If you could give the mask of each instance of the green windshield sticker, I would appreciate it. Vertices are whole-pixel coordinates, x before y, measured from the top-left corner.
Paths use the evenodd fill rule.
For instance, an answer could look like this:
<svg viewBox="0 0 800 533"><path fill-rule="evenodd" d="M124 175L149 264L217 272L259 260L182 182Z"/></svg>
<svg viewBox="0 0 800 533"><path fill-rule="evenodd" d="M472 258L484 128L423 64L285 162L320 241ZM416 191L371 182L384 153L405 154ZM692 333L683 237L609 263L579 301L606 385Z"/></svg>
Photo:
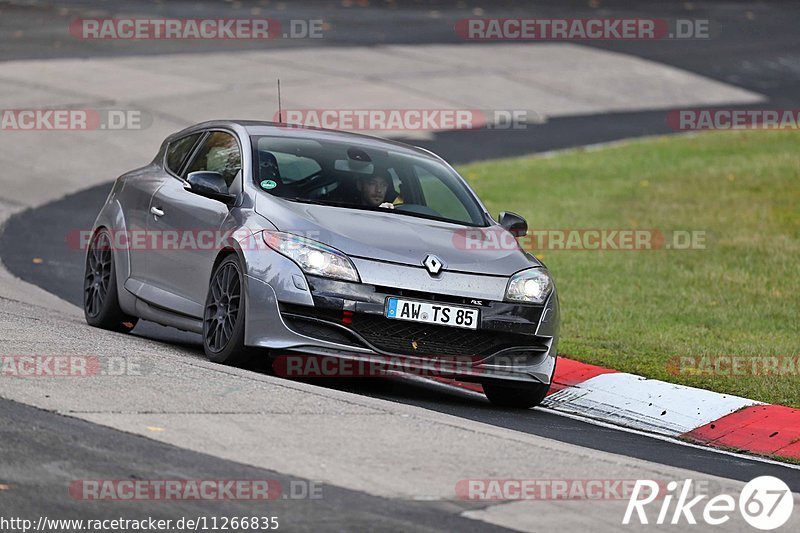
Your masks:
<svg viewBox="0 0 800 533"><path fill-rule="evenodd" d="M262 180L260 184L263 189L268 190L275 188L277 185L276 181L270 180Z"/></svg>

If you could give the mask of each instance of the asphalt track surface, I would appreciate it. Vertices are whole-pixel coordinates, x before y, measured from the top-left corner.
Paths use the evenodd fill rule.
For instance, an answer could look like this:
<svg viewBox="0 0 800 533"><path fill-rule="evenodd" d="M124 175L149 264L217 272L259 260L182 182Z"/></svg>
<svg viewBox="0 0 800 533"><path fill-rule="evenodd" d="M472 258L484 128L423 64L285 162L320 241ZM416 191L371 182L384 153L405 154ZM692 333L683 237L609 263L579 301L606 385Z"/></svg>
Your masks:
<svg viewBox="0 0 800 533"><path fill-rule="evenodd" d="M98 477L156 479L171 471L188 478L281 478L282 475L199 454L4 400L0 402L0 454L15 457L20 489L7 493L18 514L41 515L44 501L63 518L94 517L159 515L159 504L126 505L124 509L73 502L61 488L65 480ZM795 37L800 8L796 3L694 3L692 10L645 2L629 9L624 3L604 3L602 15L580 2L567 16L627 16L708 18L717 22L717 35L708 41L674 42L621 42L589 44L659 61L768 95L770 107L797 107L800 102L800 41ZM469 394L403 380L330 381L321 385L413 405L561 441L738 480L769 474L779 476L795 491L800 490L800 471L690 447L586 423L538 409L525 413L497 409ZM107 183L12 217L0 231L0 258L13 274L79 306L83 252L68 248L62 227L89 227L110 189ZM432 140L414 143L430 148L454 163L537 152L668 132L661 112L640 112L559 118L526 130L437 133ZM329 527L398 530L436 529L487 530L489 525L457 517L452 502L411 502L388 500L326 485L325 502L275 501L267 507L299 529ZM456 20L473 15L470 9L453 8L450 2L400 3L390 19L379 9L341 10L336 3L322 2L287 8L286 18L322 18L332 22L332 30L319 46L346 46L385 43L426 43L459 42L442 24L440 18ZM0 59L103 56L207 51L216 44L200 43L189 49L182 43L154 43L149 47L65 41L56 46L51 32L93 5L73 1L65 12L57 7L24 7L2 4L0 29L22 28L23 38L4 38L0 44ZM193 8L192 16L231 16L227 8L214 3L174 2L136 5L137 10L160 16L178 16ZM197 337L152 324L142 324L135 333L198 350ZM252 504L227 502L218 508L183 503L181 509L187 516L253 514ZM530 16L530 9L496 1L481 16ZM541 3L535 16L564 16L564 7ZM70 471L62 471L64 447L71 449ZM280 42L275 46L306 46L310 43ZM248 43L232 43L227 49L248 48ZM38 266L31 262L36 256L48 259ZM174 517L176 509L171 502L167 517Z"/></svg>
<svg viewBox="0 0 800 533"><path fill-rule="evenodd" d="M336 530L431 531L499 531L504 529L458 516L452 509L468 510L482 507L471 502L421 502L392 500L324 484L320 499L295 499L290 496L302 493L303 482L313 482L188 451L72 418L60 416L12 401L0 400L0 455L14 458L12 469L5 474L17 481L3 496L2 507L17 516L38 516L45 512L53 519L117 519L140 520L144 517L163 519L210 517L274 516L293 530L302 531ZM181 479L212 480L269 480L279 483L283 491L282 497L266 501L185 501L139 502L77 501L63 488L78 479L99 479L132 480L173 479L179 471ZM69 450L69 461L65 461L64 450Z"/></svg>
<svg viewBox="0 0 800 533"><path fill-rule="evenodd" d="M490 2L466 2L454 0L396 0L393 8L383 8L379 2L342 2L337 0L265 3L256 0L231 2L173 0L156 2L76 0L68 2L48 2L31 0L24 2L0 2L0 60L99 57L261 49L264 44L247 41L84 41L64 35L64 28L71 20L81 17L100 17L118 14L159 17L250 17L254 8L261 14L284 22L290 19L321 19L329 24L322 39L277 39L269 42L269 48L366 46L399 44L466 43L452 30L456 21L471 17L564 17L577 18L592 17L690 19L709 19L711 39L636 41L581 41L582 45L596 47L646 58L766 94L775 107L797 104L800 85L800 71L796 30L800 17L800 6L793 0L774 1L680 2L607 0L599 2L549 0L533 2L498 0Z"/></svg>

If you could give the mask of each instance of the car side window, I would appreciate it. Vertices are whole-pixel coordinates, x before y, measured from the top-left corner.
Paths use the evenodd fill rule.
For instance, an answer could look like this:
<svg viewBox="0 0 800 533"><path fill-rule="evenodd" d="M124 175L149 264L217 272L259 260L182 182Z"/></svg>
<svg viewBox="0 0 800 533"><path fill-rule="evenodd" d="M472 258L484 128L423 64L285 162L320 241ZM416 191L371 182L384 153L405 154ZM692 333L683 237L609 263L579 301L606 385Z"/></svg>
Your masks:
<svg viewBox="0 0 800 533"><path fill-rule="evenodd" d="M217 131L212 133L207 137L184 173L184 179L190 172L201 171L212 171L220 173L230 188L241 168L241 154L237 140L231 133Z"/></svg>
<svg viewBox="0 0 800 533"><path fill-rule="evenodd" d="M171 142L167 148L166 165L167 169L179 176L181 167L202 133L196 133Z"/></svg>

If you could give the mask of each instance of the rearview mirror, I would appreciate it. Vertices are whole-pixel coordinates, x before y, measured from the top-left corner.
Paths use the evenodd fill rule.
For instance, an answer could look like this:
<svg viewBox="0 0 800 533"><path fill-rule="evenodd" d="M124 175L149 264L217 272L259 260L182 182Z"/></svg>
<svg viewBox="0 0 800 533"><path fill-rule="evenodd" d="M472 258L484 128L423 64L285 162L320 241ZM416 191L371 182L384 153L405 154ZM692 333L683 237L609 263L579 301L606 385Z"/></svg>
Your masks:
<svg viewBox="0 0 800 533"><path fill-rule="evenodd" d="M190 186L188 190L193 193L219 201L229 205L235 201L236 196L230 193L224 178L220 173L211 171L197 171L189 173L186 179Z"/></svg>
<svg viewBox="0 0 800 533"><path fill-rule="evenodd" d="M512 212L501 212L498 217L498 221L501 226L516 237L521 237L527 235L528 226L526 220L521 216Z"/></svg>

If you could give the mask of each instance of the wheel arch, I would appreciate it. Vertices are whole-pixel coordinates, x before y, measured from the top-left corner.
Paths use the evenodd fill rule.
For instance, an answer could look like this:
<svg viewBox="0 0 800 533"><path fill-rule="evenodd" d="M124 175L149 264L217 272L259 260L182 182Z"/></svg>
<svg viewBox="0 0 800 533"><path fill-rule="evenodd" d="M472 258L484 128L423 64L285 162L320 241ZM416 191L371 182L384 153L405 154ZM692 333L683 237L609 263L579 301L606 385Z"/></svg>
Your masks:
<svg viewBox="0 0 800 533"><path fill-rule="evenodd" d="M112 255L116 271L117 290L120 307L128 314L135 315L135 304L136 298L123 287L131 274L131 267L129 250L123 246L114 246L116 240L112 238ZM95 237L96 233L102 229L112 232L112 237L114 233L127 234L128 230L123 208L118 198L114 196L112 191L108 202L103 206L94 223L91 238ZM88 245L86 251L88 254Z"/></svg>
<svg viewBox="0 0 800 533"><path fill-rule="evenodd" d="M229 256L234 255L237 257L240 267L242 270L243 275L246 274L246 263L240 248L232 243L228 243L222 247L222 248L217 254L214 260L211 270L211 274L208 281L210 283L211 279L220 263Z"/></svg>

